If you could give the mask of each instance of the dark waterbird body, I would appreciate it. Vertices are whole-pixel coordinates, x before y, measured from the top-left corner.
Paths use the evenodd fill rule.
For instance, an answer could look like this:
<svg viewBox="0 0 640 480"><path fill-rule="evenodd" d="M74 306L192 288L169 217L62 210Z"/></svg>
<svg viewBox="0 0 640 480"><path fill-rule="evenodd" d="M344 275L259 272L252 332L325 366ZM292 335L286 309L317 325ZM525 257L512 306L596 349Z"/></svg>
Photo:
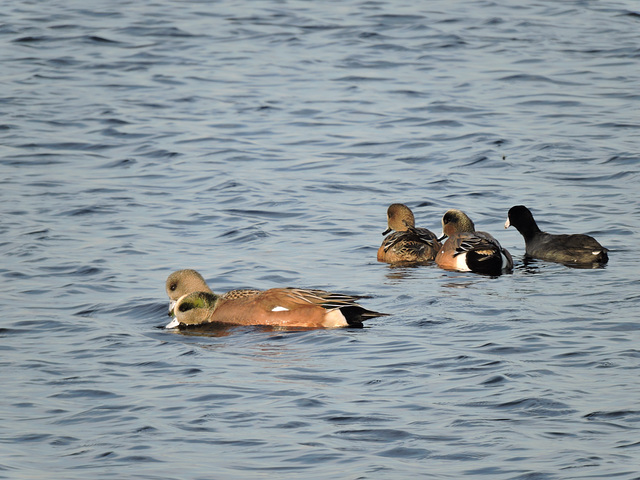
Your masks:
<svg viewBox="0 0 640 480"><path fill-rule="evenodd" d="M531 212L525 205L513 206L509 211L505 227L513 226L523 235L525 242L525 250L526 256L548 261L561 263L571 266L596 266L606 264L608 260L608 250L592 237L585 234L550 234L540 230Z"/></svg>
<svg viewBox="0 0 640 480"><path fill-rule="evenodd" d="M182 270L171 274L167 280L167 292L171 300L176 294L177 288L170 290L175 283L185 289L189 287L207 288L200 291L190 291L179 296L170 312L177 317L165 327L168 328L204 325L210 323L218 323L238 325L265 325L285 327L324 328L347 327L361 327L364 321L387 314L368 310L357 303L363 296L349 295L314 289L286 288L275 288L264 291L258 290L233 290L221 295L214 294L199 273L193 270Z"/></svg>
<svg viewBox="0 0 640 480"><path fill-rule="evenodd" d="M410 208L403 204L392 204L387 209L388 229L384 231L383 235L390 234L384 239L377 253L377 261L391 263L428 263L433 261L441 246L435 234L426 228L415 227L415 218Z"/></svg>
<svg viewBox="0 0 640 480"><path fill-rule="evenodd" d="M513 261L510 254L493 236L488 233L475 230L475 226L471 219L463 212L454 208L445 213L442 219L443 237L448 237L436 257L436 262L440 267L448 270L469 271L490 275L498 275L504 271L513 269Z"/></svg>

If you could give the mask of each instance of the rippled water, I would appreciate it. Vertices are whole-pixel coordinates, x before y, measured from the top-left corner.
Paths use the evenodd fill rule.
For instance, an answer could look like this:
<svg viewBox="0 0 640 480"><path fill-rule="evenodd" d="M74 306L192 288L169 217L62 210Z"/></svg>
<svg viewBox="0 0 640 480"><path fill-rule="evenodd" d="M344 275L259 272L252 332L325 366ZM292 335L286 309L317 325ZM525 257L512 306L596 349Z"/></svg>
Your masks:
<svg viewBox="0 0 640 480"><path fill-rule="evenodd" d="M266 0L258 2L3 2L0 17L0 233L3 319L0 330L2 376L0 478L244 479L249 478L640 479L640 339L637 247L640 167L640 10L636 1L496 2L477 0L419 4L378 1L309 2ZM300 286L371 295L364 305L393 315L369 321L365 329L275 332L257 328L229 328L204 335L166 331L165 277L177 268L198 268L216 291L245 287ZM465 210L482 230L492 232L515 257L515 272L496 278L442 271L433 266L395 268L374 261L386 225L385 208L395 201L411 205L420 225L439 232L439 218L451 206ZM543 262L523 263L524 241L514 229L502 230L510 205L528 204L543 228L554 233L590 233L610 249L610 262L604 269L580 270Z"/></svg>

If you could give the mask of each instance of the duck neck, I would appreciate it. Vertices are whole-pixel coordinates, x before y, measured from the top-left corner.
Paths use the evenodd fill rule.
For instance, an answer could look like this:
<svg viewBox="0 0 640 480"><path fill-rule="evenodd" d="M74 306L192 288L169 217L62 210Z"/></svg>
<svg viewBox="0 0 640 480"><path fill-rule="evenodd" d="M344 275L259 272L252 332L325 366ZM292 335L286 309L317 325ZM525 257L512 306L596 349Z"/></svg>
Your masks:
<svg viewBox="0 0 640 480"><path fill-rule="evenodd" d="M207 300L206 309L211 313L213 313L218 307L221 301L221 296L214 293L211 293L207 295Z"/></svg>

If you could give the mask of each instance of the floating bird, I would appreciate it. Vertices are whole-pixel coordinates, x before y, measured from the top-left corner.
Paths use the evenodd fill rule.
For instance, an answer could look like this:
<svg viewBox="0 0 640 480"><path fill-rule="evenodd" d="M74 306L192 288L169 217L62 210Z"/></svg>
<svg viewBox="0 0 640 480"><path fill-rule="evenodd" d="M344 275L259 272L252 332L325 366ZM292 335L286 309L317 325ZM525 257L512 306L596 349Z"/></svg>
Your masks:
<svg viewBox="0 0 640 480"><path fill-rule="evenodd" d="M180 296L171 311L176 316L165 328L182 327L215 323L242 325L266 325L286 327L326 328L345 327L362 327L362 323L368 319L388 315L365 308L355 302L366 297L329 292L322 290L294 288L275 288L263 291L257 290L233 290L221 295L214 294L206 284L199 273L191 269L172 273L167 281L167 290L170 298L174 297L179 288L188 290L187 286L207 287L201 291L191 291Z"/></svg>
<svg viewBox="0 0 640 480"><path fill-rule="evenodd" d="M440 240L447 238L436 257L436 262L442 269L461 271L470 271L490 275L498 275L504 271L513 269L513 261L509 252L501 246L499 242L489 233L479 231L475 231L475 225L465 213L459 210L451 209L445 213L442 219L443 236Z"/></svg>
<svg viewBox="0 0 640 480"><path fill-rule="evenodd" d="M608 262L608 250L592 237L585 234L550 234L540 230L531 212L525 205L513 206L509 211L505 227L514 226L525 239L525 252L526 256L543 260L577 266L602 265Z"/></svg>
<svg viewBox="0 0 640 480"><path fill-rule="evenodd" d="M382 233L388 235L383 241L377 253L377 261L391 263L421 263L432 262L441 247L436 235L428 229L415 227L415 221L413 213L410 208L403 204L393 204L388 207L387 214L389 228Z"/></svg>

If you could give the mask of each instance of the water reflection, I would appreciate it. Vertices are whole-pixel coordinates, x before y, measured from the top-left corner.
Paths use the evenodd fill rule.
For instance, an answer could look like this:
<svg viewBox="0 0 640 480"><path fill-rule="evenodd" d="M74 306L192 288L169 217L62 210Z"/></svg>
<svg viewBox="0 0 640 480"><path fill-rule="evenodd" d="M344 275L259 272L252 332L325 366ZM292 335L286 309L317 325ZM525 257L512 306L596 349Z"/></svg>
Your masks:
<svg viewBox="0 0 640 480"><path fill-rule="evenodd" d="M385 275L387 279L392 281L392 283L398 283L398 281L402 281L415 278L422 272L418 271L426 265L406 264L396 263L394 264L390 264L386 266L388 270ZM432 268L435 268L435 264L431 263Z"/></svg>
<svg viewBox="0 0 640 480"><path fill-rule="evenodd" d="M468 279L464 279L466 280L462 280L459 282L449 282L442 284L443 287L448 288L461 289L468 288L473 286L478 282Z"/></svg>
<svg viewBox="0 0 640 480"><path fill-rule="evenodd" d="M248 327L244 326L215 323L212 323L207 325L187 328L179 328L171 330L172 333L184 336L215 337L225 337L234 334L240 334L248 330Z"/></svg>
<svg viewBox="0 0 640 480"><path fill-rule="evenodd" d="M206 325L192 326L185 328L179 328L171 330L171 333L187 336L214 337L223 337L227 336L253 332L258 333L276 333L280 334L318 330L325 330L323 327L313 328L282 326L260 325L237 325L212 322ZM346 327L343 329L352 330L358 330L363 327Z"/></svg>
<svg viewBox="0 0 640 480"><path fill-rule="evenodd" d="M598 263L586 264L580 264L560 263L548 262L523 255L521 258L522 263L515 266L515 269L524 273L536 275L542 273L542 270L548 266L553 265L560 265L575 269L602 269L606 268L607 264Z"/></svg>
<svg viewBox="0 0 640 480"><path fill-rule="evenodd" d="M538 260L528 257L524 256L520 258L522 263L515 266L515 270L528 274L535 275L541 273L541 269Z"/></svg>
<svg viewBox="0 0 640 480"><path fill-rule="evenodd" d="M579 269L602 269L606 268L607 264L599 263L576 264L570 264L568 263L563 265L570 268Z"/></svg>

